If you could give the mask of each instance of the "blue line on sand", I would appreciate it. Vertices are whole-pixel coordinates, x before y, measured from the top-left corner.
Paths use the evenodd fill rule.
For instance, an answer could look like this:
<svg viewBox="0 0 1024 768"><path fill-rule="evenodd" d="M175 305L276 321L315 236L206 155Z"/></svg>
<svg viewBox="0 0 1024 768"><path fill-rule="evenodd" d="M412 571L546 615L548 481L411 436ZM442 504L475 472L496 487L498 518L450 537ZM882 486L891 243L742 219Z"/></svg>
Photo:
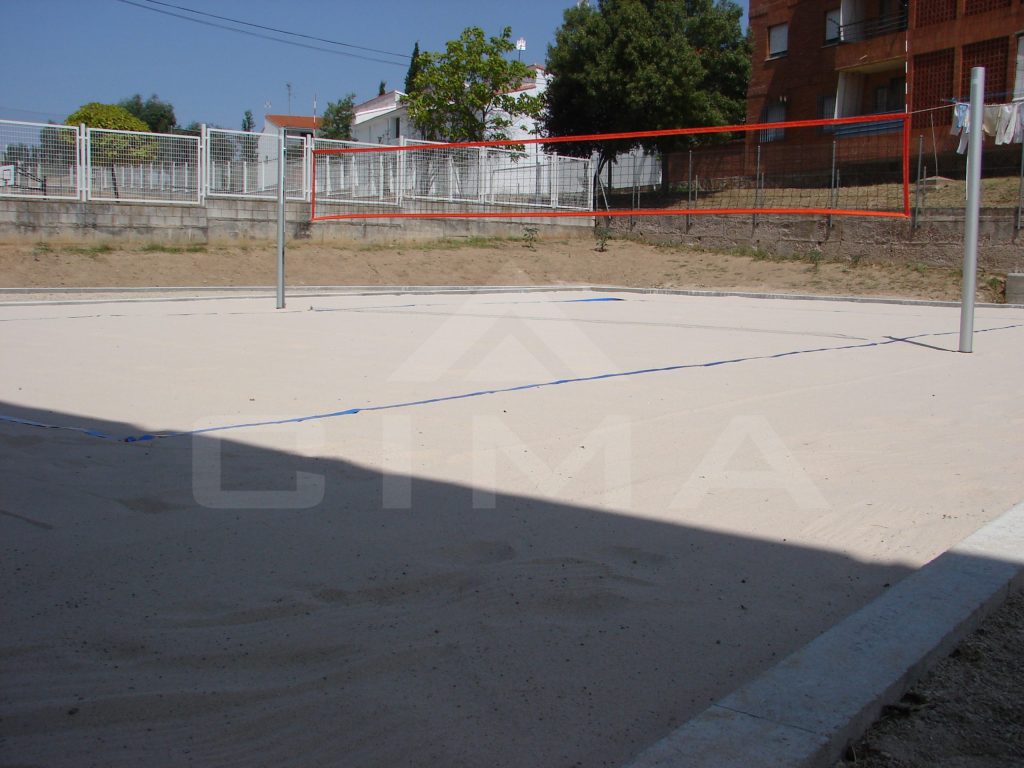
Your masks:
<svg viewBox="0 0 1024 768"><path fill-rule="evenodd" d="M352 408L297 417L216 426L184 431L150 433L117 437L92 428L49 424L0 414L0 421L42 428L72 431L101 439L132 443L204 434L238 429L314 421L369 412L392 410L542 388L693 369L708 368L756 361L781 359L805 354L880 347L926 337L950 336L957 332L940 332L904 337L887 337L883 340L829 347L812 348L762 355L695 363L687 363L539 382L396 403ZM1024 324L1014 324L1000 327L976 330L975 333L1022 328Z"/></svg>

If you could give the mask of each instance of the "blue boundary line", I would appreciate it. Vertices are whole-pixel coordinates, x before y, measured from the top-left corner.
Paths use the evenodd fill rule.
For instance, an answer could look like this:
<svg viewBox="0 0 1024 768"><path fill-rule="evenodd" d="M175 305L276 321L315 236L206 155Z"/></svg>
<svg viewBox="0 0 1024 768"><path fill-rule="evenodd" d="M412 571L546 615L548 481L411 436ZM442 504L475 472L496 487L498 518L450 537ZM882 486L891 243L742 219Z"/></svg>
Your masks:
<svg viewBox="0 0 1024 768"><path fill-rule="evenodd" d="M248 422L208 427L193 430L170 432L144 433L140 435L113 436L94 428L52 424L0 414L0 422L57 430L70 431L101 439L127 443L147 442L170 438L182 437L247 428L293 424L372 412L386 411L550 387L693 369L709 368L765 360L774 360L806 354L880 347L903 342L912 342L917 339L955 335L958 331L949 332L927 333L904 337L888 337L883 340L855 344L794 350L772 354L719 360L700 363L687 363L539 382L396 403L359 407L283 419ZM1024 324L1014 324L978 330L974 333L980 333L1021 328Z"/></svg>

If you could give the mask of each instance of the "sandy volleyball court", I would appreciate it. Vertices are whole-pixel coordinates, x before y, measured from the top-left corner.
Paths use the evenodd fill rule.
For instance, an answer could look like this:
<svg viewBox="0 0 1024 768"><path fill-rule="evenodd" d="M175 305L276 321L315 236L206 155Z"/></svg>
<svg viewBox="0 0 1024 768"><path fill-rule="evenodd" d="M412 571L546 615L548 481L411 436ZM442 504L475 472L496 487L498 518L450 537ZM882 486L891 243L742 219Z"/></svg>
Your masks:
<svg viewBox="0 0 1024 768"><path fill-rule="evenodd" d="M284 312L267 299L0 306L4 375L0 382L0 494L4 620L0 762L15 765L615 766L838 621L1021 499L1024 414L1019 404L1024 310L979 309L974 355L956 354L958 311L944 307L564 292L546 293L293 298Z"/></svg>

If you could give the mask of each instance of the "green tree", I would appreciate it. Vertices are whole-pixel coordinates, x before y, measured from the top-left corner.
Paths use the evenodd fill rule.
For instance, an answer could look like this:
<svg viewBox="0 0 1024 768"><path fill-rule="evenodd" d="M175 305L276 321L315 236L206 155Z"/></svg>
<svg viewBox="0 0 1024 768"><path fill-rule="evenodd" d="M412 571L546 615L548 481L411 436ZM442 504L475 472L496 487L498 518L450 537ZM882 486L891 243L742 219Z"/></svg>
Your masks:
<svg viewBox="0 0 1024 768"><path fill-rule="evenodd" d="M120 102L119 105L146 124L151 131L159 133L170 133L177 126L177 122L173 107L170 103L161 101L156 94L151 95L147 100L143 101L140 94L136 94L131 97Z"/></svg>
<svg viewBox="0 0 1024 768"><path fill-rule="evenodd" d="M240 141L241 146L240 150L241 158L244 162L251 163L256 161L258 157L258 137L254 136L242 136ZM245 110L241 128L245 133L253 133L255 124L251 110Z"/></svg>
<svg viewBox="0 0 1024 768"><path fill-rule="evenodd" d="M321 119L319 133L325 139L350 140L352 135L352 125L354 118L354 105L355 95L351 93L335 102L328 102Z"/></svg>
<svg viewBox="0 0 1024 768"><path fill-rule="evenodd" d="M93 166L108 166L115 196L119 196L117 174L114 167L152 161L157 158L160 150L154 137L137 135L150 132L148 125L121 106L92 102L84 105L66 118L65 123L69 125L84 124L88 127L113 131L129 131L134 133L101 133L90 136L90 156Z"/></svg>
<svg viewBox="0 0 1024 768"><path fill-rule="evenodd" d="M133 115L121 106L92 102L84 105L66 118L65 125L84 125L94 128L143 132L149 132L150 130L146 123Z"/></svg>
<svg viewBox="0 0 1024 768"><path fill-rule="evenodd" d="M418 40L414 46L404 85L404 89L406 93L412 93L415 78L419 71L420 67L420 60L419 62L420 52Z"/></svg>
<svg viewBox="0 0 1024 768"><path fill-rule="evenodd" d="M741 8L729 0L600 0L595 7L588 4L567 9L547 55L547 70L553 78L545 94L544 130L551 136L623 132L736 124L744 120L746 91L750 70L750 45L740 28ZM631 142L572 143L558 146L558 152L588 156L595 151L600 153L599 169L618 152L630 149ZM652 139L631 143L662 155L663 183L667 185L667 152L690 145L692 139Z"/></svg>
<svg viewBox="0 0 1024 768"><path fill-rule="evenodd" d="M509 130L518 118L539 116L542 103L538 97L511 93L522 86L523 82L533 74L531 69L517 60L506 58L506 54L514 49L510 27L505 27L500 36L487 37L479 27L467 27L457 40L449 41L444 53L424 52L418 56L419 70L413 77L412 86L404 100L413 123L428 140L471 141L507 139Z"/></svg>

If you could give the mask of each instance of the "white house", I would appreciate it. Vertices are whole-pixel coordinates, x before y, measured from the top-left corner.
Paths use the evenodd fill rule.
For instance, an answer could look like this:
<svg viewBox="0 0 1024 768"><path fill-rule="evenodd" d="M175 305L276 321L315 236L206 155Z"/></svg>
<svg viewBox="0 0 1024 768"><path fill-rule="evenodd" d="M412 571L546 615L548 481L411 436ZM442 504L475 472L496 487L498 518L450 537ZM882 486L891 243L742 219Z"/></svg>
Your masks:
<svg viewBox="0 0 1024 768"><path fill-rule="evenodd" d="M277 146L278 136L283 132L286 137L300 137L313 136L320 126L320 118L308 116L269 114L264 116L265 120L263 131L260 135L258 147L260 161L276 161L278 150Z"/></svg>
<svg viewBox="0 0 1024 768"><path fill-rule="evenodd" d="M407 107L400 101L405 94L397 89L354 106L352 134L354 141L383 144L396 144L400 138L421 139L421 135L409 119ZM508 92L513 95L539 96L546 90L550 77L541 65L530 65L531 73L518 89ZM522 118L517 120L508 133L511 139L530 138L537 126L532 118Z"/></svg>
<svg viewBox="0 0 1024 768"><path fill-rule="evenodd" d="M397 89L354 106L354 118L352 126L352 137L354 141L381 144L396 144L401 137L420 138L409 120L406 106L400 102L405 94Z"/></svg>

